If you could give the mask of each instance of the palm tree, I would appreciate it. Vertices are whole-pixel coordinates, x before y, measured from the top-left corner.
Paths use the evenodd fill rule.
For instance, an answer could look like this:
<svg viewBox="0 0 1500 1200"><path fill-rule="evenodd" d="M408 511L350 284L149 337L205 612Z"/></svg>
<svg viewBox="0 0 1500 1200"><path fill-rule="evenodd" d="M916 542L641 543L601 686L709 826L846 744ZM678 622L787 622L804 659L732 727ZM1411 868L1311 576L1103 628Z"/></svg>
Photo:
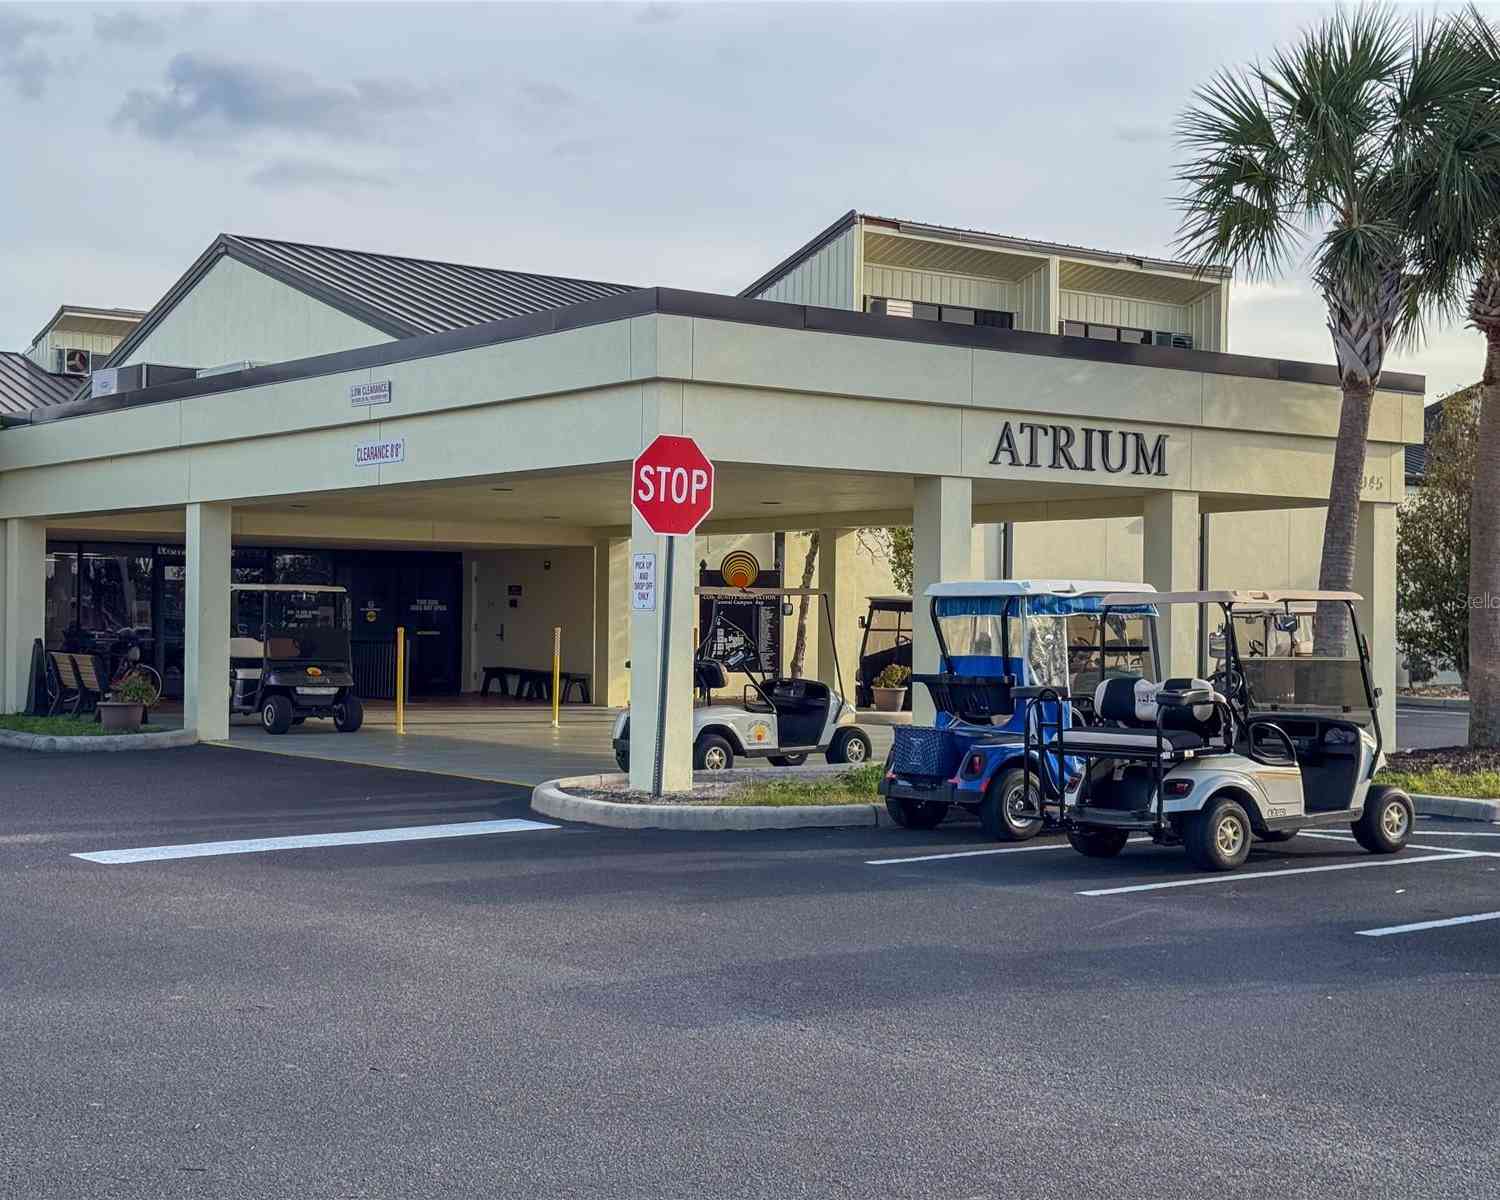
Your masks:
<svg viewBox="0 0 1500 1200"><path fill-rule="evenodd" d="M1466 194L1468 220L1446 226L1460 273L1466 266L1475 280L1466 305L1468 322L1485 336L1487 350L1479 390L1479 422L1470 505L1469 652L1468 688L1471 700L1469 743L1475 747L1500 747L1500 609L1493 606L1500 601L1500 164L1500 40L1494 28L1473 8L1467 15L1475 58L1487 75L1475 113L1469 151L1461 165L1472 167L1471 171L1449 170L1450 187Z"/></svg>
<svg viewBox="0 0 1500 1200"><path fill-rule="evenodd" d="M1230 262L1255 280L1281 276L1304 251L1326 307L1342 394L1318 586L1343 591L1353 583L1360 496L1372 399L1391 345L1419 337L1425 307L1451 278L1432 266L1442 257L1421 247L1415 217L1445 196L1431 172L1441 157L1432 149L1451 131L1454 111L1474 100L1476 67L1461 20L1406 24L1387 10L1342 10L1264 63L1219 75L1198 91L1179 123L1179 140L1191 159L1178 170L1183 216L1176 244L1194 262ZM1343 605L1322 605L1315 621L1318 654L1345 654L1350 630Z"/></svg>

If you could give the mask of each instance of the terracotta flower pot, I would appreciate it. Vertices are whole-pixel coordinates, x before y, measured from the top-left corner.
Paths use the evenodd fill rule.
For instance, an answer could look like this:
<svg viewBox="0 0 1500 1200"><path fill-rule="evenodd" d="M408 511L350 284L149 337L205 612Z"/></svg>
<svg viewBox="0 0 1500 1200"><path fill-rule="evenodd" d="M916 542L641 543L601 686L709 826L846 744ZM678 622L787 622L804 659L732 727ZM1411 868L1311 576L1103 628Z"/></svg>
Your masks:
<svg viewBox="0 0 1500 1200"><path fill-rule="evenodd" d="M874 710L884 712L896 712L901 711L906 691L905 687L894 688L872 687Z"/></svg>
<svg viewBox="0 0 1500 1200"><path fill-rule="evenodd" d="M107 732L127 732L139 729L144 719L144 704L110 701L101 701L98 705L101 726Z"/></svg>

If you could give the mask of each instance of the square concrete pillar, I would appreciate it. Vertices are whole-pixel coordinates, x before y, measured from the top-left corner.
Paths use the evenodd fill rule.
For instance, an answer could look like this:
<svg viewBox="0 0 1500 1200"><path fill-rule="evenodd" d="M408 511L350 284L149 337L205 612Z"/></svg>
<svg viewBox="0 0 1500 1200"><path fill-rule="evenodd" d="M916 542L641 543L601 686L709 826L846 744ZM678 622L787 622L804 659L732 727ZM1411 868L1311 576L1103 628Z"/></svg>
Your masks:
<svg viewBox="0 0 1500 1200"><path fill-rule="evenodd" d="M995 524L977 525L973 527L973 560L976 577L981 579L996 580L1007 578L1006 567L1006 524Z"/></svg>
<svg viewBox="0 0 1500 1200"><path fill-rule="evenodd" d="M1361 503L1360 507L1353 589L1364 598L1357 608L1361 632L1368 640L1371 653L1371 673L1374 686L1383 690L1378 706L1387 752L1396 746L1396 580L1397 506L1392 504Z"/></svg>
<svg viewBox="0 0 1500 1200"><path fill-rule="evenodd" d="M196 732L200 741L227 741L229 733L229 586L231 575L231 505L194 503L186 505L184 679L184 728Z"/></svg>
<svg viewBox="0 0 1500 1200"><path fill-rule="evenodd" d="M810 609L809 617L817 622L817 657L818 679L840 693L851 705L857 701L855 679L860 636L858 621L864 597L857 594L852 578L840 579L850 575L857 550L857 530L824 527L819 533L816 586L825 595L820 606L826 606L827 614ZM829 619L833 624L833 637L829 632ZM838 673L835 672L835 650Z"/></svg>
<svg viewBox="0 0 1500 1200"><path fill-rule="evenodd" d="M913 673L933 673L939 670L939 652L924 593L931 583L973 578L972 485L968 479L949 477L924 477L914 480L913 545ZM912 695L914 724L931 724L936 712L925 688L917 688Z"/></svg>
<svg viewBox="0 0 1500 1200"><path fill-rule="evenodd" d="M1143 555L1144 581L1160 591L1198 591L1200 566L1199 549L1200 526L1198 494L1184 492L1163 492L1146 496L1143 512ZM1158 628L1159 646L1164 677L1192 676L1197 671L1199 611L1189 606L1176 605L1161 607Z"/></svg>
<svg viewBox="0 0 1500 1200"><path fill-rule="evenodd" d="M0 712L13 713L25 709L29 697L34 640L45 637L46 525L39 519L13 519L3 522L3 536L0 541L0 638Z"/></svg>
<svg viewBox="0 0 1500 1200"><path fill-rule="evenodd" d="M630 656L630 613L629 586L631 541L624 538L601 538L594 542L594 646L591 691L594 704L623 708L630 701L630 674L625 665Z"/></svg>
<svg viewBox="0 0 1500 1200"><path fill-rule="evenodd" d="M669 583L668 538L656 536L634 512L630 547L633 577L637 556L654 555L655 593L653 609L630 611L630 779L632 790L651 790L662 680L663 643L667 642L667 695L662 780L663 791L685 791L691 786L693 742L693 627L696 608L694 538L677 537L670 573L671 607L669 616L665 611Z"/></svg>

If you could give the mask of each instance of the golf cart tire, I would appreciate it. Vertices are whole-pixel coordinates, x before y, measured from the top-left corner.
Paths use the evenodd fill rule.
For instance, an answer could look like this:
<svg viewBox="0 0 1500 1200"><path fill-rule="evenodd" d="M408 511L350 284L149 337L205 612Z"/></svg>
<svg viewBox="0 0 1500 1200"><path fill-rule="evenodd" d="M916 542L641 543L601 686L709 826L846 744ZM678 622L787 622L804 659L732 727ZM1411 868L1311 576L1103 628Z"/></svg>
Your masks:
<svg viewBox="0 0 1500 1200"><path fill-rule="evenodd" d="M1013 792L1026 786L1025 771L1019 767L1011 767L1001 771L991 783L979 808L979 821L984 833L995 840L1017 842L1028 841L1042 831L1044 822L1041 815L1028 820L1019 820L1011 812L1007 798ZM1039 791L1040 780L1033 774L1033 787Z"/></svg>
<svg viewBox="0 0 1500 1200"><path fill-rule="evenodd" d="M870 761L873 748L868 737L862 730L855 728L845 728L837 732L826 753L826 760L831 764L845 764L864 765ZM857 750L850 749L855 743L861 748Z"/></svg>
<svg viewBox="0 0 1500 1200"><path fill-rule="evenodd" d="M1368 852L1376 854L1396 853L1405 847L1410 835L1414 818L1414 807L1408 794L1400 788L1386 785L1371 785L1368 790L1362 816L1350 825L1355 839ZM1404 809L1404 815L1392 814L1389 822L1386 815L1397 805Z"/></svg>
<svg viewBox="0 0 1500 1200"><path fill-rule="evenodd" d="M734 764L734 751L728 740L717 734L705 733L698 738L694 746L693 760L695 770L704 771L729 770ZM720 765L710 766L710 761L719 762Z"/></svg>
<svg viewBox="0 0 1500 1200"><path fill-rule="evenodd" d="M294 710L290 699L284 695L274 694L262 700L261 709L261 719L263 727L268 733L275 735L285 734L292 726L294 718Z"/></svg>
<svg viewBox="0 0 1500 1200"><path fill-rule="evenodd" d="M1202 811L1188 815L1183 824L1183 843L1189 859L1202 870L1227 871L1236 869L1245 863L1253 838L1251 819L1244 805L1235 798L1226 795L1211 800Z"/></svg>
<svg viewBox="0 0 1500 1200"><path fill-rule="evenodd" d="M1111 858L1117 856L1124 848L1128 840L1128 834L1125 830L1109 829L1090 829L1071 829L1068 834L1069 842L1075 850L1086 857L1095 858Z"/></svg>
<svg viewBox="0 0 1500 1200"><path fill-rule="evenodd" d="M796 754L769 756L768 761L773 765L780 767L792 767L801 766L806 760L807 756L805 752Z"/></svg>
<svg viewBox="0 0 1500 1200"><path fill-rule="evenodd" d="M889 814L897 826L914 830L932 830L948 816L949 805L940 802L916 800L908 798L887 797L886 805Z"/></svg>
<svg viewBox="0 0 1500 1200"><path fill-rule="evenodd" d="M359 698L351 693L347 695L341 703L334 706L334 722L336 730L341 733L350 733L358 731L362 725L364 716L363 706Z"/></svg>
<svg viewBox="0 0 1500 1200"><path fill-rule="evenodd" d="M615 752L615 760L620 771L628 773L629 769L629 757L628 753L622 752Z"/></svg>

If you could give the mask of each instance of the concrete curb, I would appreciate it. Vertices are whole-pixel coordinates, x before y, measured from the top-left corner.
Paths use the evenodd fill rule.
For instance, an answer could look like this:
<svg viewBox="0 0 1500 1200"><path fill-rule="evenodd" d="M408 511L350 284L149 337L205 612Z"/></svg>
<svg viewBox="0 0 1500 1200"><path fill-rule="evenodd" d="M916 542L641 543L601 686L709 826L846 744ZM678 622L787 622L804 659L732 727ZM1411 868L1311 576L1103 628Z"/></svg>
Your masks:
<svg viewBox="0 0 1500 1200"><path fill-rule="evenodd" d="M1500 823L1500 801L1458 797L1412 794L1411 798L1418 815L1446 817L1490 823Z"/></svg>
<svg viewBox="0 0 1500 1200"><path fill-rule="evenodd" d="M612 803L571 795L568 788L593 788L622 779L617 773L562 778L545 782L534 788L530 807L541 814L558 819L622 829L656 829L686 831L712 831L874 826L889 823L883 803L817 806L708 806L676 804L646 805Z"/></svg>
<svg viewBox="0 0 1500 1200"><path fill-rule="evenodd" d="M80 736L43 735L0 730L0 748L21 749L40 752L115 752L169 749L195 745L199 739L193 731L177 730L156 733Z"/></svg>
<svg viewBox="0 0 1500 1200"><path fill-rule="evenodd" d="M1396 702L1398 707L1440 709L1469 711L1470 702L1467 698L1423 697L1402 696L1398 695Z"/></svg>

